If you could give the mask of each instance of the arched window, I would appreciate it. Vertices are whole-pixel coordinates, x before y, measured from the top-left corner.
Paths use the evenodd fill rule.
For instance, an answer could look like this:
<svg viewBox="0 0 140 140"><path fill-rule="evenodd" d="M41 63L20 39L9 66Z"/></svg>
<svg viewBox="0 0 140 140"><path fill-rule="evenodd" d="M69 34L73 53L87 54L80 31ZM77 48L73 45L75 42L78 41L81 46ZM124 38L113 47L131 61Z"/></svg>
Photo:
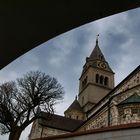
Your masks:
<svg viewBox="0 0 140 140"><path fill-rule="evenodd" d="M85 86L87 83L87 75L85 79L84 82L85 80Z"/></svg>
<svg viewBox="0 0 140 140"><path fill-rule="evenodd" d="M96 83L99 83L99 74L96 74Z"/></svg>
<svg viewBox="0 0 140 140"><path fill-rule="evenodd" d="M88 77L86 75L86 77L82 82L82 88L84 88L85 87L87 83Z"/></svg>
<svg viewBox="0 0 140 140"><path fill-rule="evenodd" d="M107 86L108 84L108 77L105 77L104 81L104 85Z"/></svg>
<svg viewBox="0 0 140 140"><path fill-rule="evenodd" d="M79 118L79 116L76 116L77 121Z"/></svg>
<svg viewBox="0 0 140 140"><path fill-rule="evenodd" d="M139 83L139 77L137 77L137 83Z"/></svg>
<svg viewBox="0 0 140 140"><path fill-rule="evenodd" d="M104 78L101 74L100 79L100 84L103 84Z"/></svg>
<svg viewBox="0 0 140 140"><path fill-rule="evenodd" d="M99 59L103 60L103 55L99 55L99 57L98 55Z"/></svg>
<svg viewBox="0 0 140 140"><path fill-rule="evenodd" d="M103 57L103 56L101 55L100 57L102 61Z"/></svg>
<svg viewBox="0 0 140 140"><path fill-rule="evenodd" d="M82 89L84 86L84 81L82 81Z"/></svg>

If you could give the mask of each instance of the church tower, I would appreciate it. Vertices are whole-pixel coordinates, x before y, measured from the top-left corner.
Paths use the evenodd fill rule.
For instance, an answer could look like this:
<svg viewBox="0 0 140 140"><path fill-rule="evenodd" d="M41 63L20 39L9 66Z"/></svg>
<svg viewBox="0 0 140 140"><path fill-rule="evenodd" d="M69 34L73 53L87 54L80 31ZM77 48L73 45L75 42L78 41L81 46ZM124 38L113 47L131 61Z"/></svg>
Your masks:
<svg viewBox="0 0 140 140"><path fill-rule="evenodd" d="M104 56L99 47L98 42L98 35L96 39L96 44L90 56L86 58L86 62L84 66L83 65L83 70L81 76L79 80L79 91L78 100L80 104L80 105L83 109L85 113L86 112L89 110L105 96L110 90L114 88L114 73L110 67Z"/></svg>

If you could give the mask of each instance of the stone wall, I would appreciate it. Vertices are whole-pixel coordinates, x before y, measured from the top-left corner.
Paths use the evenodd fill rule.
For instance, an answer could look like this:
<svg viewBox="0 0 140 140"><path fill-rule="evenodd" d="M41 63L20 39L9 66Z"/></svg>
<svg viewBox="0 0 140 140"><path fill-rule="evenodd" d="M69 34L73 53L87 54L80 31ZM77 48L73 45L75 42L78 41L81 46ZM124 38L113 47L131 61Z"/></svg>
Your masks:
<svg viewBox="0 0 140 140"><path fill-rule="evenodd" d="M124 82L122 86L118 89L117 90L114 94L117 94L121 92L125 91L134 87L140 84L140 72L139 72L136 74L132 77L130 77L132 78Z"/></svg>
<svg viewBox="0 0 140 140"><path fill-rule="evenodd" d="M98 128L107 127L108 125L108 112L106 107L105 109L104 109L99 113L96 115L91 119L89 120L91 121L89 121L78 130L79 131L85 130L89 130L94 128Z"/></svg>
<svg viewBox="0 0 140 140"><path fill-rule="evenodd" d="M132 95L136 93L140 96L140 86L136 86L135 88L132 88L125 91L116 95L111 99L110 103L109 104L109 99L106 106L104 106L103 108L104 103L102 106L99 107L103 107L98 113L96 113L96 108L92 111L96 114L83 125L78 131L85 130L89 130L95 128L99 128L111 126L116 125L131 123L140 122L140 104L136 105L137 104L133 104L129 106L124 105L126 106L122 107L122 106L119 107L117 106L118 104L125 100ZM137 111L138 113L135 112ZM123 111L123 115L122 113Z"/></svg>
<svg viewBox="0 0 140 140"><path fill-rule="evenodd" d="M29 140L33 139L38 138L46 137L54 135L60 135L64 134L69 133L69 132L57 129L53 128L46 127L39 124L37 119L36 122L35 120L32 126L32 129L29 136Z"/></svg>
<svg viewBox="0 0 140 140"><path fill-rule="evenodd" d="M73 110L65 112L65 117L77 120L84 120L85 118L84 113L81 112L76 110Z"/></svg>
<svg viewBox="0 0 140 140"><path fill-rule="evenodd" d="M60 135L64 134L69 133L69 132L57 129L45 127L43 127L42 132L42 137L46 137L54 135Z"/></svg>

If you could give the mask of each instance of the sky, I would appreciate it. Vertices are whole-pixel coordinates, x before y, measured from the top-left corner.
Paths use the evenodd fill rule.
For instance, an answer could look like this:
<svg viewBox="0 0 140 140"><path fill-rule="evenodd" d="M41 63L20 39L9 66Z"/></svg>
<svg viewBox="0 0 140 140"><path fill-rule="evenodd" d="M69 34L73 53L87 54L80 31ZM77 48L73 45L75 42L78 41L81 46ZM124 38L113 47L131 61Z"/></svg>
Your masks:
<svg viewBox="0 0 140 140"><path fill-rule="evenodd" d="M8 65L0 71L0 83L8 81L14 80L29 71L34 71L38 70L55 77L64 88L65 93L64 100L60 102L55 107L55 112L58 114L63 115L63 113L67 108L73 101L78 93L79 83L79 79L86 57L88 57L95 46L96 35L100 33L99 40L99 46L103 53L106 59L115 73L115 85L122 81L125 77L137 67L140 63L139 59L140 55L140 8L132 10L111 16L95 21L79 27L58 36L38 46L20 57ZM20 140L27 140L28 135L30 131L30 125L22 134ZM9 138L6 136L0 136L0 140L6 140Z"/></svg>

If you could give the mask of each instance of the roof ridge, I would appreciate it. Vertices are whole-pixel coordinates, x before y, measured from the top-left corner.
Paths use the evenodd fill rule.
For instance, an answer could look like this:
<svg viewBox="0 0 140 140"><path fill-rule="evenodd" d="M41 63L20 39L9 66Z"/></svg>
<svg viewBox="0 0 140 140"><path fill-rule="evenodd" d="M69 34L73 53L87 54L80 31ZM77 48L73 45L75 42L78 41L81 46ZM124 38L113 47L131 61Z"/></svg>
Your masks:
<svg viewBox="0 0 140 140"><path fill-rule="evenodd" d="M40 125L52 128L63 130L68 131L72 131L74 130L82 124L84 122L81 120L76 120L71 118L67 118L67 117L55 114L53 115L52 113L51 119L48 120L47 117L45 120L45 117L41 119L39 119L39 123ZM44 115L45 116L47 112L41 112L43 116Z"/></svg>
<svg viewBox="0 0 140 140"><path fill-rule="evenodd" d="M81 122L82 122L82 120L78 120L70 118L60 115L56 114L52 114L52 116L59 117L71 120L77 121L78 123L78 121ZM49 113L42 111L40 112L43 113L47 115ZM44 118L45 120L45 117Z"/></svg>

